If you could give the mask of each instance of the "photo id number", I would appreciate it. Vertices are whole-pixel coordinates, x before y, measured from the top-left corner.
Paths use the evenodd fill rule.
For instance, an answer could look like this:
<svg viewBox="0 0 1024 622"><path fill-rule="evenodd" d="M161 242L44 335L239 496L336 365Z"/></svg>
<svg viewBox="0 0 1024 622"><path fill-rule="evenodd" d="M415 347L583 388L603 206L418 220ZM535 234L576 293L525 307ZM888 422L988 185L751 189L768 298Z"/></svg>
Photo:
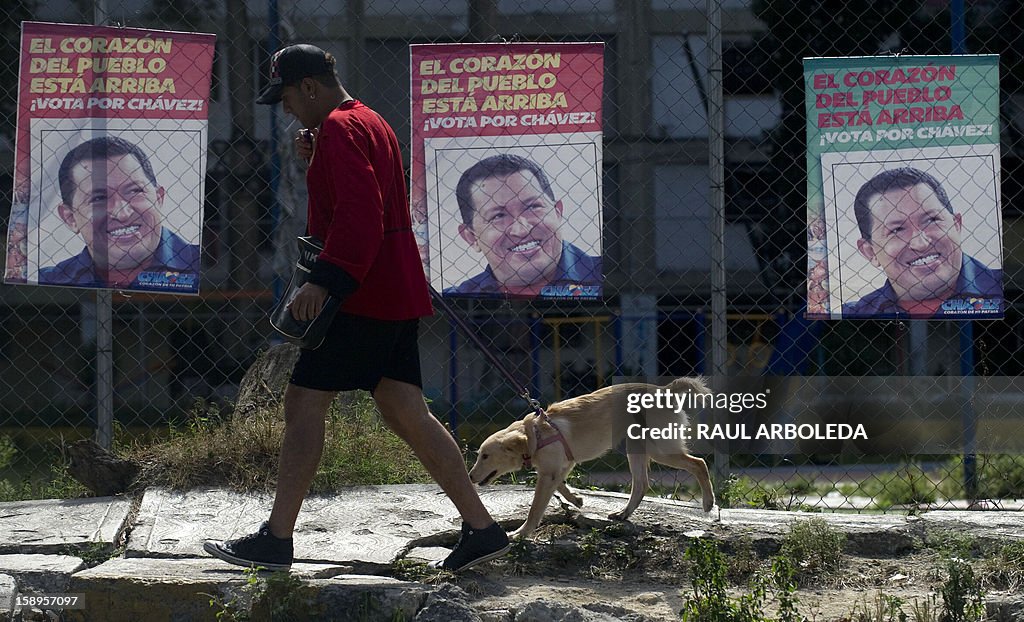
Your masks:
<svg viewBox="0 0 1024 622"><path fill-rule="evenodd" d="M15 599L15 609L30 608L49 610L72 609L84 609L85 605L84 594L18 594Z"/></svg>

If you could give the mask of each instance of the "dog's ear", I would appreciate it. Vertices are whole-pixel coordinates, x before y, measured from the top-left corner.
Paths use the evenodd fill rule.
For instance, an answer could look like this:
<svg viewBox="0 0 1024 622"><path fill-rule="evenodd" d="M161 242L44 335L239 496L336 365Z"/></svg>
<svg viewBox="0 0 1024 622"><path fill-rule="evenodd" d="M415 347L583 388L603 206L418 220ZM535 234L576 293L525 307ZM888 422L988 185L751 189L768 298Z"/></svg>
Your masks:
<svg viewBox="0 0 1024 622"><path fill-rule="evenodd" d="M526 416L523 421L523 427L526 438L526 455L531 456L532 457L536 451L537 445L536 430L535 423L536 415L532 413Z"/></svg>
<svg viewBox="0 0 1024 622"><path fill-rule="evenodd" d="M516 455L520 456L526 453L528 445L528 437L521 431L515 429L502 437L501 444L503 450Z"/></svg>

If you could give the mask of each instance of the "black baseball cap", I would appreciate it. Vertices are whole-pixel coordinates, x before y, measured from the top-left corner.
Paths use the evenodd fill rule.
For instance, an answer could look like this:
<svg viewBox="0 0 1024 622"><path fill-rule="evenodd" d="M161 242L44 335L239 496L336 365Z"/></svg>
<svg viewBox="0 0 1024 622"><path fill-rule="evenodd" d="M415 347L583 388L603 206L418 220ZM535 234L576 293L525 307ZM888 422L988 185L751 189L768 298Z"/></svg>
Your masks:
<svg viewBox="0 0 1024 622"><path fill-rule="evenodd" d="M270 80L257 99L258 104L274 104L280 101L284 86L297 83L304 78L323 74L334 73L335 69L335 62L333 57L319 47L308 44L296 44L281 49L274 53L271 59Z"/></svg>

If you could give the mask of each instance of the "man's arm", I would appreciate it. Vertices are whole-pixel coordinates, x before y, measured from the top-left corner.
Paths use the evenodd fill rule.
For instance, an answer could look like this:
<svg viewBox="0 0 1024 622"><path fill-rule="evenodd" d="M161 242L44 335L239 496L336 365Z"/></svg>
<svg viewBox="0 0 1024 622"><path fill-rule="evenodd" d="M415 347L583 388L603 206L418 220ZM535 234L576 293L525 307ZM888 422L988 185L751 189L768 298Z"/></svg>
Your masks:
<svg viewBox="0 0 1024 622"><path fill-rule="evenodd" d="M323 163L328 166L326 186L331 209L331 219L324 244L324 249L312 269L309 282L322 287L335 296L344 297L355 291L370 268L381 246L383 238L383 201L369 156L369 144L367 136L336 124L321 131L317 157L324 157Z"/></svg>

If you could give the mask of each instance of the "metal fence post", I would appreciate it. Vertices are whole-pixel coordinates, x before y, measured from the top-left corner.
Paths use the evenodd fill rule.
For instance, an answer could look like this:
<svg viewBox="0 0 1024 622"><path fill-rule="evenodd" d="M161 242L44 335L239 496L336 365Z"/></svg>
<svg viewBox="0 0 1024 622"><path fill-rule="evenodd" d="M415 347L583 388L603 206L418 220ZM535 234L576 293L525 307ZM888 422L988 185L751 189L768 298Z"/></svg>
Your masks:
<svg viewBox="0 0 1024 622"><path fill-rule="evenodd" d="M113 363L112 344L113 340L112 315L112 291L99 289L96 293L96 321L97 325L96 340L96 443L108 450L112 447L113 435ZM94 0L94 13L93 20L95 25L104 25L107 20L107 8L105 0Z"/></svg>
<svg viewBox="0 0 1024 622"><path fill-rule="evenodd" d="M959 321L960 340L960 351L961 395L962 401L961 412L963 435L963 461L965 492L968 499L972 501L976 500L978 495L976 465L976 414L973 407L973 398L975 388L973 346L973 323L969 320ZM965 5L964 0L951 0L951 45L953 54L966 54L966 38Z"/></svg>
<svg viewBox="0 0 1024 622"><path fill-rule="evenodd" d="M458 365L458 346L459 348L457 326L451 318L448 318L449 356L449 393L450 407L449 422L452 434L457 436L457 431L459 420L459 410Z"/></svg>
<svg viewBox="0 0 1024 622"><path fill-rule="evenodd" d="M96 415L97 419L96 442L105 449L111 449L113 437L113 378L112 331L112 294L110 290L98 290L96 294L96 321L97 325L96 342Z"/></svg>
<svg viewBox="0 0 1024 622"><path fill-rule="evenodd" d="M724 141L724 127L722 71L721 12L720 0L707 0L707 49L708 53L707 88L708 103L709 195L712 213L711 222L711 304L710 365L711 377L724 381L727 349L725 250ZM717 446L714 453L714 478L718 488L723 484L728 474L728 453Z"/></svg>

